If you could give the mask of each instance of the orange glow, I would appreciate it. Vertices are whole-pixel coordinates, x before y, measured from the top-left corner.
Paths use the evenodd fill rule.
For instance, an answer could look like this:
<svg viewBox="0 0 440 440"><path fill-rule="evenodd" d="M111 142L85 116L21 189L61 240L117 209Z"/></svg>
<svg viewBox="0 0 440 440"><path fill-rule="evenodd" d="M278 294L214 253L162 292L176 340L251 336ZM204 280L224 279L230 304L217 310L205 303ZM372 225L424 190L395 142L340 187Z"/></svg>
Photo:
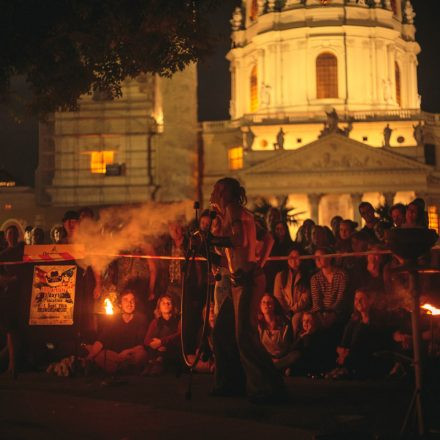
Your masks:
<svg viewBox="0 0 440 440"><path fill-rule="evenodd" d="M108 315L113 315L114 313L114 311L112 303L109 298L106 298L104 301L105 313Z"/></svg>
<svg viewBox="0 0 440 440"><path fill-rule="evenodd" d="M426 310L428 314L430 314L434 316L439 316L440 314L440 309L439 309L428 303L426 303L420 307L425 310Z"/></svg>
<svg viewBox="0 0 440 440"><path fill-rule="evenodd" d="M90 154L91 156L90 163L91 173L105 174L106 170L106 165L114 163L114 151L91 151Z"/></svg>

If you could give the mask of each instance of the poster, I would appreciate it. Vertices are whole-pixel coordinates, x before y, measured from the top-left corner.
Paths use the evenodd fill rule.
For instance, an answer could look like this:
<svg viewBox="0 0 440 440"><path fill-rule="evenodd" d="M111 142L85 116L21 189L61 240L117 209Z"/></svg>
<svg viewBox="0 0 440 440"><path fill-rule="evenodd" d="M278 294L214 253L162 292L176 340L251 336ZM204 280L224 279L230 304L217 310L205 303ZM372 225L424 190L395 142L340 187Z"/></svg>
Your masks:
<svg viewBox="0 0 440 440"><path fill-rule="evenodd" d="M36 265L34 268L29 323L31 325L73 325L73 319L75 296L75 288L77 268L75 265L46 265L42 266Z"/></svg>

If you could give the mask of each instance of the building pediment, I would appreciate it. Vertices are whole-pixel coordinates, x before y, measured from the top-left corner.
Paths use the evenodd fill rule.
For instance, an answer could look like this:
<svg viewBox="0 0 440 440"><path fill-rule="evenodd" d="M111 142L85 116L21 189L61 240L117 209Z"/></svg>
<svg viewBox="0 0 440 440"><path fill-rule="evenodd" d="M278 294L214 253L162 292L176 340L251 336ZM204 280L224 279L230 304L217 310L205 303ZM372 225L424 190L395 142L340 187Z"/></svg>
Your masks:
<svg viewBox="0 0 440 440"><path fill-rule="evenodd" d="M337 134L332 134L295 150L287 150L279 151L276 155L253 166L243 169L239 174L264 174L289 173L296 172L300 173L335 172L363 173L371 171L404 171L430 174L433 168L389 149L371 147L367 145Z"/></svg>

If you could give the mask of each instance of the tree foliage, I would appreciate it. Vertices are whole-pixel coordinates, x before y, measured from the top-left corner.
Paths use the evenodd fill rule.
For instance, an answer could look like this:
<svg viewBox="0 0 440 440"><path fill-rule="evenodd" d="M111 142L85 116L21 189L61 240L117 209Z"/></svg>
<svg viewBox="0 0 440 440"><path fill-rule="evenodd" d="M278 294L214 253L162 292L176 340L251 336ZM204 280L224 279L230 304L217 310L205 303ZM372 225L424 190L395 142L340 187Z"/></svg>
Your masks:
<svg viewBox="0 0 440 440"><path fill-rule="evenodd" d="M122 81L127 77L135 77L142 73L155 73L167 77L209 53L213 38L209 31L208 13L218 2L213 0L5 0L0 0L1 7L0 22L0 95L7 103L11 98L11 79L19 74L24 77L30 92L29 98L25 103L26 109L33 114L43 115L58 110L74 110L81 95L97 91L104 92L112 97L120 97Z"/></svg>

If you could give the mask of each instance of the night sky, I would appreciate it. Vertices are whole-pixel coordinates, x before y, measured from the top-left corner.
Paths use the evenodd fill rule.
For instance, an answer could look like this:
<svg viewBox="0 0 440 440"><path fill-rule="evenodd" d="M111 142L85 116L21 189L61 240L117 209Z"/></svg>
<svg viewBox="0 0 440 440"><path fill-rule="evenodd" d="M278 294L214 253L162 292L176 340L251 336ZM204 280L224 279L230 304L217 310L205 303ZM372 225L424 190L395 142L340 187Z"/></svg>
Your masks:
<svg viewBox="0 0 440 440"><path fill-rule="evenodd" d="M230 26L229 22L234 6L239 4L241 0L222 0L220 6L210 18L212 29L218 40L217 44L211 56L199 64L199 82L198 86L199 104L199 120L222 120L229 118L228 111L230 95L230 86L229 67L225 56L230 46ZM0 106L0 130L1 148L0 167L5 169L15 177L18 183L32 186L34 182L34 172L37 165L38 133L38 125L36 119L24 118L22 122L17 122L8 109ZM433 9L434 2L423 0L411 0L416 13L415 23L417 30L416 37L423 51L419 55L418 82L419 92L422 96L422 109L426 111L440 113L440 92L439 87L440 69L439 62L440 58L436 46L440 40L440 27L437 23L437 17ZM22 81L17 80L14 85L21 94L24 87Z"/></svg>

